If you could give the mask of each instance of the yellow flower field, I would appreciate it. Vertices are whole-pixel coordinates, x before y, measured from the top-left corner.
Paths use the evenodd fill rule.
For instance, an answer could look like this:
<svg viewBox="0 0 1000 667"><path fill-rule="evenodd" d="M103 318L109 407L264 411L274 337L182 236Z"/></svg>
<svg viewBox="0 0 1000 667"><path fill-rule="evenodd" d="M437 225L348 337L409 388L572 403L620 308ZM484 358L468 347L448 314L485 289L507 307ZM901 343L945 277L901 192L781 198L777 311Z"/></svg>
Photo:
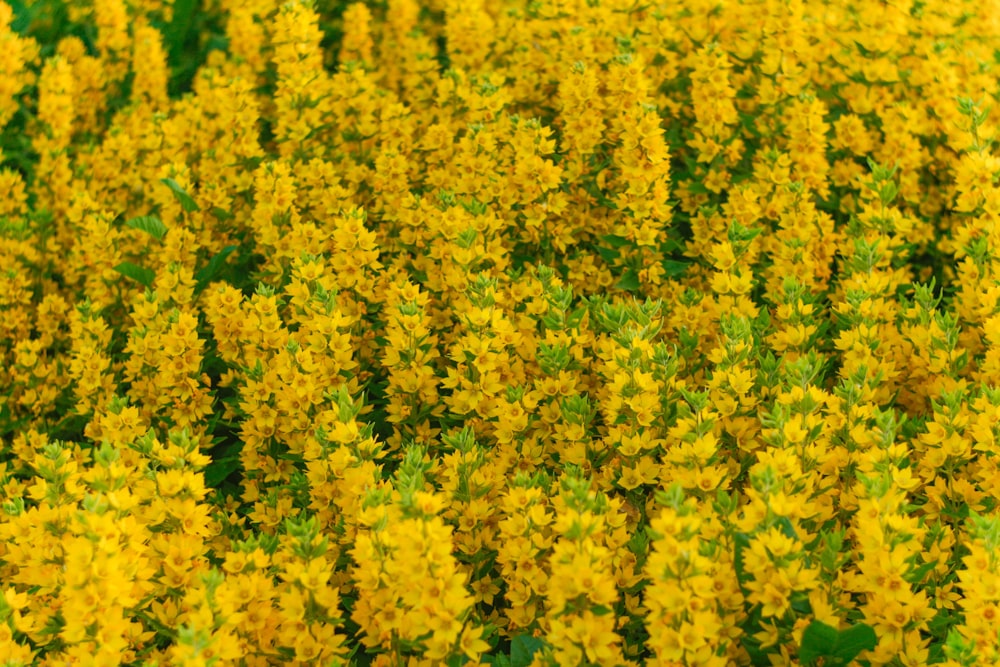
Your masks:
<svg viewBox="0 0 1000 667"><path fill-rule="evenodd" d="M1000 157L993 106L1000 98L1000 0L101 0L0 0L0 665L323 665L531 667L593 665L1000 665Z"/></svg>

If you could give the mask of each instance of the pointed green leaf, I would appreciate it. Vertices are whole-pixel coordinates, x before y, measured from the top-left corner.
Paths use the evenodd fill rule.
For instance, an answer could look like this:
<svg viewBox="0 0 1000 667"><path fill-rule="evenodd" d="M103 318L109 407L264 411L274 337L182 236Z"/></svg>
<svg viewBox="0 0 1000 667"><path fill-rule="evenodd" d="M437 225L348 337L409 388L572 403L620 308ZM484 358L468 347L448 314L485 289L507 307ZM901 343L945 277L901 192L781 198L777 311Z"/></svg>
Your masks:
<svg viewBox="0 0 1000 667"><path fill-rule="evenodd" d="M776 522L777 526L786 537L793 539L799 539L792 523L787 517L781 517Z"/></svg>
<svg viewBox="0 0 1000 667"><path fill-rule="evenodd" d="M196 201L173 179L169 178L164 178L160 181L165 184L174 194L176 198L186 212L194 212L200 210L200 208Z"/></svg>
<svg viewBox="0 0 1000 667"><path fill-rule="evenodd" d="M616 249L610 248L601 247L597 247L596 249L598 253L604 261L608 263L612 263L619 258L620 254Z"/></svg>
<svg viewBox="0 0 1000 667"><path fill-rule="evenodd" d="M155 279L155 272L149 269L130 262L124 262L114 267L115 271L139 283L148 288L152 288L153 283Z"/></svg>
<svg viewBox="0 0 1000 667"><path fill-rule="evenodd" d="M923 582L924 578L938 566L937 560L913 566L911 570L906 574L905 578L909 583L918 584Z"/></svg>
<svg viewBox="0 0 1000 667"><path fill-rule="evenodd" d="M601 240L605 242L614 249L618 249L632 244L627 238L618 235L608 234L600 237Z"/></svg>
<svg viewBox="0 0 1000 667"><path fill-rule="evenodd" d="M145 232L158 240L162 240L168 230L162 221L158 218L154 216L139 216L126 221L125 226Z"/></svg>
<svg viewBox="0 0 1000 667"><path fill-rule="evenodd" d="M233 219L235 216L230 212L226 210L219 207L213 207L211 212L216 219L223 222Z"/></svg>
<svg viewBox="0 0 1000 667"><path fill-rule="evenodd" d="M862 651L874 649L877 644L877 635L871 626L861 623L841 631L815 619L803 632L799 654L800 661L805 664L811 664L822 657L825 665L845 667L853 662Z"/></svg>
<svg viewBox="0 0 1000 667"><path fill-rule="evenodd" d="M682 276L690 265L688 262L677 261L673 260L664 260L662 263L666 276L674 278Z"/></svg>
<svg viewBox="0 0 1000 667"><path fill-rule="evenodd" d="M744 552L750 545L751 540L749 535L741 532L734 535L734 560L733 564L738 583L742 591L747 594L748 590L746 585L751 580L751 576L745 571L745 563Z"/></svg>
<svg viewBox="0 0 1000 667"><path fill-rule="evenodd" d="M673 238L669 238L660 244L660 251L664 254L669 254L673 252L684 250L684 245L678 240Z"/></svg>
<svg viewBox="0 0 1000 667"><path fill-rule="evenodd" d="M834 627L815 619L803 632L799 654L799 660L806 665L822 657L827 658L831 656L836 646L839 633Z"/></svg>
<svg viewBox="0 0 1000 667"><path fill-rule="evenodd" d="M512 667L529 667L534 659L534 654L546 645L541 639L528 635L519 635L512 640L511 647L510 663Z"/></svg>
<svg viewBox="0 0 1000 667"><path fill-rule="evenodd" d="M875 649L878 641L874 629L868 625L860 623L839 632L837 644L833 656L837 660L841 661L845 665L850 664L862 651Z"/></svg>
<svg viewBox="0 0 1000 667"><path fill-rule="evenodd" d="M204 481L206 486L210 488L216 488L231 474L240 468L241 463L239 458L224 458L212 462L205 468L204 475Z"/></svg>
<svg viewBox="0 0 1000 667"><path fill-rule="evenodd" d="M635 269L629 269L621 278L616 285L616 289L634 292L640 290L640 283L638 273Z"/></svg>
<svg viewBox="0 0 1000 667"><path fill-rule="evenodd" d="M808 598L803 593L795 593L791 601L791 608L798 614L805 616L812 614L812 606Z"/></svg>
<svg viewBox="0 0 1000 667"><path fill-rule="evenodd" d="M566 319L566 326L571 329L579 328L579 326L587 312L586 306L580 306L571 312Z"/></svg>
<svg viewBox="0 0 1000 667"><path fill-rule="evenodd" d="M195 289L195 293L200 293L212 280L216 278L222 269L226 264L226 258L237 249L235 245L231 245L224 248L213 256L205 266L195 273L194 277L196 282Z"/></svg>

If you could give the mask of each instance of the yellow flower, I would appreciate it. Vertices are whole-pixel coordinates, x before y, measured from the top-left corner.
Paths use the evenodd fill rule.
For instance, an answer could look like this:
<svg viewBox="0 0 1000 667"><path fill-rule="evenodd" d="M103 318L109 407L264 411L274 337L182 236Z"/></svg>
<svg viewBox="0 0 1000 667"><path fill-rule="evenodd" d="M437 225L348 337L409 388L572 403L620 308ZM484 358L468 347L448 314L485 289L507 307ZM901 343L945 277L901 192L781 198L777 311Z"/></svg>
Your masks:
<svg viewBox="0 0 1000 667"><path fill-rule="evenodd" d="M482 638L481 631L468 625L463 630L459 642L459 648L464 655L474 662L478 660L482 654L490 650L490 645Z"/></svg>

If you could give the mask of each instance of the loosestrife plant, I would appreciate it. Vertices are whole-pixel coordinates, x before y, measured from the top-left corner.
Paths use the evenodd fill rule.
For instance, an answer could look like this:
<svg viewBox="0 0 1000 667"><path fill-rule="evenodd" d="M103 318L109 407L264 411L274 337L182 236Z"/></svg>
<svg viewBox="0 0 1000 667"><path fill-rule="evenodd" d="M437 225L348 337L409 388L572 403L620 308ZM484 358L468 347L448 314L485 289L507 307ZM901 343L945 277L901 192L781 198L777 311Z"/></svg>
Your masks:
<svg viewBox="0 0 1000 667"><path fill-rule="evenodd" d="M996 145L998 7L992 2L513 0L340 1L0 0L0 665L507 665L986 665L1000 660L1000 157Z"/></svg>

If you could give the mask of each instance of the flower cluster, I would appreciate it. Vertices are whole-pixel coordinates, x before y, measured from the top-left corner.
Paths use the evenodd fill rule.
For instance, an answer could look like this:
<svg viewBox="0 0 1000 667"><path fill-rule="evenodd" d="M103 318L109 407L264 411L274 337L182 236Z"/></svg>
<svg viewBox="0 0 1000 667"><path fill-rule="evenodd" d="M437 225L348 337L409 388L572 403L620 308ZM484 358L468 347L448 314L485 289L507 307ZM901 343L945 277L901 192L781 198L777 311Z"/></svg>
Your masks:
<svg viewBox="0 0 1000 667"><path fill-rule="evenodd" d="M710 0L390 0L383 2L98 0L0 3L0 662L4 665L518 665L941 664L954 667L1000 661L1000 153L990 107L998 101L996 1Z"/></svg>

